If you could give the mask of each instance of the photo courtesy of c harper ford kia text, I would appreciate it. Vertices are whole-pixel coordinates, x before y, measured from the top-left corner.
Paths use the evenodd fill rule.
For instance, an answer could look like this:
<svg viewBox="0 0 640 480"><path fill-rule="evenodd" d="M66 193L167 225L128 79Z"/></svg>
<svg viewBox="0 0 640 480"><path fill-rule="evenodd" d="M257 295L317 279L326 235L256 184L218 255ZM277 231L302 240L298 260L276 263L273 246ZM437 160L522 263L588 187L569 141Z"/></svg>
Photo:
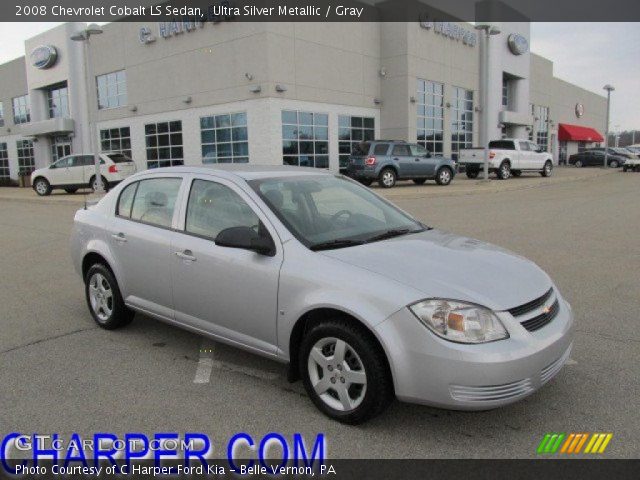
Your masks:
<svg viewBox="0 0 640 480"><path fill-rule="evenodd" d="M460 478L634 478L640 465L639 362L640 263L635 244L640 235L639 5L628 0L555 2L401 0L288 3L284 0L42 1L0 5L0 253L0 478L64 479L179 478Z"/></svg>

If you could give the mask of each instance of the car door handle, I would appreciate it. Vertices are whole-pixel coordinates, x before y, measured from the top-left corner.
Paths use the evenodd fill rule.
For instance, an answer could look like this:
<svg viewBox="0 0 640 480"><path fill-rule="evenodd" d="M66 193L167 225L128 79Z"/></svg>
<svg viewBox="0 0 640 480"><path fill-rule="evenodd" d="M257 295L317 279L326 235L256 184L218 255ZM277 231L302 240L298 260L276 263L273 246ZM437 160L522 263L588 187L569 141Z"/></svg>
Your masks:
<svg viewBox="0 0 640 480"><path fill-rule="evenodd" d="M197 260L195 256L194 257L192 251L187 249L182 252L175 252L176 256L181 259L189 261L194 262Z"/></svg>
<svg viewBox="0 0 640 480"><path fill-rule="evenodd" d="M112 234L112 238L113 238L118 242L123 243L127 242L126 236L121 232L120 233L114 234Z"/></svg>

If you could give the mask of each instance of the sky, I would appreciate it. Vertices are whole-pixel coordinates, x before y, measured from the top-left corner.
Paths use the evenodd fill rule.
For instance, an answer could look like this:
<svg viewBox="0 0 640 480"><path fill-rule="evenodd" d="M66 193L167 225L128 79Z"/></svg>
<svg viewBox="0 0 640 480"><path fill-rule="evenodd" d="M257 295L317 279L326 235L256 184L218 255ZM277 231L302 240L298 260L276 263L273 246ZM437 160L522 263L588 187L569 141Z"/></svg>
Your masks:
<svg viewBox="0 0 640 480"><path fill-rule="evenodd" d="M612 94L610 123L612 131L640 129L640 45L640 30L638 23L531 23L531 50L553 61L555 76L597 93L606 94L602 88L606 84L611 84L616 88ZM20 56L24 54L24 40L58 25L58 23L43 22L39 23L0 23L0 64Z"/></svg>

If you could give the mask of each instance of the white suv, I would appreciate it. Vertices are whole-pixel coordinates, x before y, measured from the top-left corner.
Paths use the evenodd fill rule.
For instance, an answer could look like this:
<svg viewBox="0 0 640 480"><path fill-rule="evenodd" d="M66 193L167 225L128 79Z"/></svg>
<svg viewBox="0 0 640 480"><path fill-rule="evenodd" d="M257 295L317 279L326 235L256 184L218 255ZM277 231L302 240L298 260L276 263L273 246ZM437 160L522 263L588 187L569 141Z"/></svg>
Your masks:
<svg viewBox="0 0 640 480"><path fill-rule="evenodd" d="M80 188L89 187L96 191L97 187L94 159L93 155L71 155L62 158L48 167L33 171L31 175L31 184L38 195L42 196L49 195L53 189L63 189L68 193L73 193ZM121 153L114 152L100 153L100 170L104 188L108 189L136 172L136 165L129 157Z"/></svg>

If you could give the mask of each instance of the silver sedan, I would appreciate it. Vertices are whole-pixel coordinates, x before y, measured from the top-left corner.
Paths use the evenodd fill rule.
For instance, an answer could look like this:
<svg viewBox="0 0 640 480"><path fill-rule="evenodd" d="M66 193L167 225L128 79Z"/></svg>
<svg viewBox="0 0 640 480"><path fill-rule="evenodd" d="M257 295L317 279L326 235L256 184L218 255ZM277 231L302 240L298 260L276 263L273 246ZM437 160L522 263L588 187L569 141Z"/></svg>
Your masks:
<svg viewBox="0 0 640 480"><path fill-rule="evenodd" d="M430 228L354 181L341 176L305 168L234 166L209 168L184 166L143 172L130 177L106 195L97 205L77 212L72 237L72 258L84 281L89 310L99 326L109 330L127 325L138 312L266 357L288 363L291 382L301 378L312 401L325 414L344 423L358 424L382 412L393 398L447 408L471 410L498 407L529 395L556 375L570 355L573 335L573 312L547 274L530 261L498 247Z"/></svg>

